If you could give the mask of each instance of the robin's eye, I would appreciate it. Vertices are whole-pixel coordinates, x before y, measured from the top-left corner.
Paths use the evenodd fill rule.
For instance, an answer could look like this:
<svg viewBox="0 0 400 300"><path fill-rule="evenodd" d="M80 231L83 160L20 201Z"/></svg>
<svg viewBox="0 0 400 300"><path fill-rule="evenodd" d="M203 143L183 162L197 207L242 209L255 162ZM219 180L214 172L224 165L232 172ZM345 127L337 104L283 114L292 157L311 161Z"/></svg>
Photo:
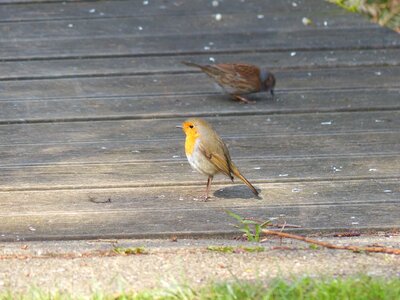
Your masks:
<svg viewBox="0 0 400 300"><path fill-rule="evenodd" d="M194 126L193 125L189 125L190 128L194 128Z"/></svg>

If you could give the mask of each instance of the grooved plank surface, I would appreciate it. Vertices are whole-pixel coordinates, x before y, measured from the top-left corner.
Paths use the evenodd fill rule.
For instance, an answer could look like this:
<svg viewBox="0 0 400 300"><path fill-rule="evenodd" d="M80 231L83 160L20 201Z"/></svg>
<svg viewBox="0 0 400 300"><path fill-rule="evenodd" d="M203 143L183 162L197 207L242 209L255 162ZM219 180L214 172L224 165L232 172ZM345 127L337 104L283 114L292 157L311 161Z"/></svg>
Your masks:
<svg viewBox="0 0 400 300"><path fill-rule="evenodd" d="M318 28L314 30L303 29L284 32L279 31L235 33L208 33L193 35L187 33L176 35L160 36L120 36L119 35L67 38L37 38L12 41L0 41L0 60L60 58L75 58L80 57L87 58L96 57L125 56L129 55L136 56L189 54L193 55L206 52L210 53L233 52L269 51L318 50L365 49L396 48L400 47L400 42L397 34L386 29L369 28L332 29ZM209 47L210 51L203 48ZM91 39L89 44L86 40ZM214 44L210 48L210 43ZM163 47L158 47L161 43Z"/></svg>
<svg viewBox="0 0 400 300"><path fill-rule="evenodd" d="M72 78L81 77L135 75L148 75L162 73L176 73L186 71L192 71L194 69L180 63L184 61L190 61L194 57L190 55L175 55L168 57L112 57L85 59L62 59L38 61L33 60L19 61L0 61L0 67L2 71L0 75L0 80L31 79ZM394 49L374 49L370 50L339 50L330 52L322 51L299 51L293 56L290 51L255 53L211 54L216 62L246 62L268 67L272 70L320 68L333 67L352 67L373 66L377 67L399 65L398 50ZM196 55L196 62L205 64L209 63L210 54L205 53Z"/></svg>
<svg viewBox="0 0 400 300"><path fill-rule="evenodd" d="M162 95L212 93L218 94L214 84L206 74L197 73L126 76L121 76L56 79L9 81L2 82L2 92L0 96L0 101L7 100L12 96L17 100L28 99L64 98L134 96ZM332 89L339 90L351 88L400 88L400 66L380 67L371 66L358 68L346 68L303 70L286 70L274 72L280 80L279 88L281 92L277 91L277 95L281 94L282 90L287 91Z"/></svg>
<svg viewBox="0 0 400 300"><path fill-rule="evenodd" d="M286 92L284 96L277 95L275 101L263 95L259 95L257 104L251 105L238 105L226 96L218 94L208 95L181 95L106 97L42 99L1 100L2 109L0 112L2 123L41 122L45 123L57 121L76 121L126 119L168 118L175 117L221 115L263 114L268 116L278 113L284 113L288 114L302 112L333 112L337 111L350 112L377 110L381 111L392 110L397 111L400 107L400 89L382 89L378 88L372 89L362 89L326 91L315 90ZM97 123L88 123L83 126L97 126ZM49 128L58 127L57 122ZM22 139L30 138L23 134ZM23 127L14 127L13 131ZM377 101L377 99L384 99L384 101ZM377 117L377 123L381 123Z"/></svg>
<svg viewBox="0 0 400 300"><path fill-rule="evenodd" d="M232 221L223 210L228 208L244 217L252 217L260 219L274 217L292 224L302 225L304 230L311 231L320 230L324 231L356 229L372 229L376 228L389 230L400 225L398 216L400 212L398 204L400 191L396 182L388 180L380 181L324 182L259 185L262 191L262 199L249 198L248 191L239 186L232 186L217 190L218 204L214 202L203 203L192 194L202 192L198 187L160 187L141 189L132 189L77 191L37 192L33 193L17 192L14 199L20 202L24 210L8 207L6 213L1 213L5 235L2 238L35 239L39 236L46 239L60 239L129 237L133 235L140 237L154 236L167 238L173 235L191 237L195 236L224 235L236 232ZM41 212L31 206L26 200L26 196L42 206ZM54 210L52 202L59 203L58 210ZM389 188L393 189L394 193L384 193ZM382 224L382 215L385 215L385 224ZM30 210L29 216L23 211ZM93 201L104 202L106 203L93 203ZM52 230L47 230L50 225Z"/></svg>
<svg viewBox="0 0 400 300"><path fill-rule="evenodd" d="M237 234L225 210L231 210L245 217L263 219L277 217L279 221L300 225L300 231L319 232L350 230L390 230L399 228L400 196L400 36L324 1L314 0L292 1L221 1L217 7L210 1L149 1L147 5L140 1L16 1L0 0L0 181L0 241L129 237L222 236ZM191 170L183 152L184 135L176 126L190 116L201 116L210 121L227 143L233 160L242 172L260 190L260 198L255 198L244 184L216 175L212 188L213 198L208 202L200 201L205 189L205 177ZM253 105L243 105L220 93L209 78L197 70L182 64L183 60L206 64L212 62L246 62L268 67L277 77L276 97L261 93L250 97L258 102ZM312 18L313 26L302 25L302 17Z"/></svg>
<svg viewBox="0 0 400 300"><path fill-rule="evenodd" d="M246 3L239 1L229 1L231 2L220 1L217 7L213 6L210 1L196 0L175 2L159 0L154 0L145 5L140 1L112 0L114 1L97 1L97 4L92 1L61 1L63 0L50 1L45 5L36 2L41 1L17 0L0 0L0 3L7 3L28 2L23 5L4 5L0 6L0 17L3 22L16 21L26 21L61 20L66 19L71 20L78 19L89 20L93 18L98 19L116 18L121 19L125 17L159 16L178 16L211 15L220 12L227 14L241 14L244 12L272 16L277 19L280 19L298 14L309 14L317 12L322 16L330 15L334 17L344 16L348 17L344 20L344 25L355 21L350 18L348 13L323 1L315 0L310 0L306 1L300 0L296 1L297 6L293 6L293 1L289 0L282 0L272 5L269 1L249 1ZM361 25L363 20L360 18L355 18ZM338 19L332 18L332 22Z"/></svg>
<svg viewBox="0 0 400 300"><path fill-rule="evenodd" d="M335 112L320 114L297 113L287 114L267 115L269 116L252 114L241 116L230 116L208 117L208 121L216 125L223 132L222 137L232 139L248 137L268 137L268 142L274 137L301 135L317 136L342 135L358 133L369 136L375 133L390 132L396 134L400 129L400 111L383 111L375 112L365 111L363 112ZM174 127L184 121L184 118L171 117L162 119L111 120L92 122L55 122L51 124L46 123L10 125L4 125L0 127L0 147L17 145L43 145L103 143L111 143L122 142L136 144L163 140L183 140L183 134L181 130ZM243 132L242 127L248 128L248 132ZM231 126L236 123L242 126ZM46 135L41 134L46 130Z"/></svg>
<svg viewBox="0 0 400 300"><path fill-rule="evenodd" d="M254 29L254 18L257 17L256 13L227 14L223 14L224 22L215 21L215 15L203 15L157 16L157 23L153 22L154 16L145 17L139 16L127 18L71 20L56 21L24 22L12 24L12 31L9 23L0 24L0 33L3 40L22 40L39 38L42 39L51 39L87 37L94 35L99 37L116 36L127 36L131 37L150 36L160 36L179 35L183 28L195 35L209 33L230 33L234 32L245 33L249 31L260 32L284 32L297 30L299 21L305 13L295 11L298 13L289 15L289 17L274 17L275 13L269 14L258 21L259 27ZM331 28L345 28L366 27L364 21L357 18L349 20L351 22L343 22L348 19L348 15L340 16L334 14L326 15L323 11L317 15L314 21L318 24L325 22L329 22ZM374 29L378 26L371 23L369 26Z"/></svg>
<svg viewBox="0 0 400 300"><path fill-rule="evenodd" d="M57 164L24 166L1 167L0 182L1 186L0 191L36 190L57 189L85 189L114 187L118 188L125 187L139 187L192 184L196 183L200 186L198 194L193 196L200 198L203 194L206 181L206 177L191 171L189 166L182 159L174 161L162 161L152 162L144 161L140 163L121 161L117 163L65 163L61 162ZM360 179L380 179L400 176L399 155L385 154L380 153L367 156L362 155L347 157L331 157L327 155L308 157L280 157L243 159L237 158L235 162L246 177L253 182L272 182L326 180L347 179L351 180ZM230 184L230 180L222 176L216 176L214 183Z"/></svg>

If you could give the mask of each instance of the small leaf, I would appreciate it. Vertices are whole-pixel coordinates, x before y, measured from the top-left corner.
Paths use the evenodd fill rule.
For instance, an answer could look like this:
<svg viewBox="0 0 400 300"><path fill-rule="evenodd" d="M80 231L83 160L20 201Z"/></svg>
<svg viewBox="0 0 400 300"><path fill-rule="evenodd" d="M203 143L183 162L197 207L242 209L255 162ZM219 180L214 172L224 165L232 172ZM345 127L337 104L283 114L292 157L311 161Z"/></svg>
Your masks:
<svg viewBox="0 0 400 300"><path fill-rule="evenodd" d="M234 249L234 247L230 246L209 246L208 245L207 250L219 252L228 253L233 253Z"/></svg>
<svg viewBox="0 0 400 300"><path fill-rule="evenodd" d="M128 248L115 247L113 250L114 252L118 254L129 255L145 254L147 253L144 247Z"/></svg>
<svg viewBox="0 0 400 300"><path fill-rule="evenodd" d="M234 218L240 222L243 222L244 219L238 215L230 211L226 210L225 212L229 215Z"/></svg>
<svg viewBox="0 0 400 300"><path fill-rule="evenodd" d="M253 220L250 220L244 219L242 223L245 224L249 224L258 225L259 223Z"/></svg>

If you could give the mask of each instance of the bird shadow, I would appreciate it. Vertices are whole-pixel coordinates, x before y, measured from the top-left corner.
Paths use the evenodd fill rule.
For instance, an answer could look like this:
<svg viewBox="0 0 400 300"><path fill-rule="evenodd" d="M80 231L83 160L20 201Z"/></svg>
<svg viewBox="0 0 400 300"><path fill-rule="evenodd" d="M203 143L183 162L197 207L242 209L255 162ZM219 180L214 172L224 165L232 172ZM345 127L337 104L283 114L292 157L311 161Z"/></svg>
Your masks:
<svg viewBox="0 0 400 300"><path fill-rule="evenodd" d="M246 185L234 185L236 186L231 186L220 189L214 192L213 194L215 197L229 199L239 198L246 199L256 199L260 200L263 199L259 196L255 196L249 189Z"/></svg>

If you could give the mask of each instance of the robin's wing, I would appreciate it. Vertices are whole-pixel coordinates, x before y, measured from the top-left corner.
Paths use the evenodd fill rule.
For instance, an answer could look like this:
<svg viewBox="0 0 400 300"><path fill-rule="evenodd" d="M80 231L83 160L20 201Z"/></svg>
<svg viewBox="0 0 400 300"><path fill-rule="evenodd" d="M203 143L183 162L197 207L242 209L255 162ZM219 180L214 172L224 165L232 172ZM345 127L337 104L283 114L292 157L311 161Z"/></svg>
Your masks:
<svg viewBox="0 0 400 300"><path fill-rule="evenodd" d="M219 143L220 144L216 147L207 147L207 145L200 144L199 151L222 173L223 173L229 177L233 180L232 172L229 153L226 146L222 140L218 139L217 143ZM208 149L214 149L212 148L218 149L217 151L207 150Z"/></svg>

